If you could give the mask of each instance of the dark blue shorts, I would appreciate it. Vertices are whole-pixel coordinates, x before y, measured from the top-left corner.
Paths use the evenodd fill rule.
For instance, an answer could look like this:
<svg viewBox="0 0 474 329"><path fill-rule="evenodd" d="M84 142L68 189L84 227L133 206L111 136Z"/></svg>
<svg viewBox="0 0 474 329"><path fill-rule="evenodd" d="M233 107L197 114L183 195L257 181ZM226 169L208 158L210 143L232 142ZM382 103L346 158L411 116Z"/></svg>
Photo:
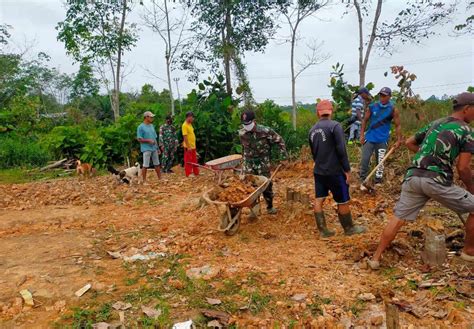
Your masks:
<svg viewBox="0 0 474 329"><path fill-rule="evenodd" d="M350 200L349 190L349 186L346 182L346 178L344 174L326 176L314 174L315 184L315 188L316 198L323 198L328 196L330 191L335 201L339 204L345 203Z"/></svg>

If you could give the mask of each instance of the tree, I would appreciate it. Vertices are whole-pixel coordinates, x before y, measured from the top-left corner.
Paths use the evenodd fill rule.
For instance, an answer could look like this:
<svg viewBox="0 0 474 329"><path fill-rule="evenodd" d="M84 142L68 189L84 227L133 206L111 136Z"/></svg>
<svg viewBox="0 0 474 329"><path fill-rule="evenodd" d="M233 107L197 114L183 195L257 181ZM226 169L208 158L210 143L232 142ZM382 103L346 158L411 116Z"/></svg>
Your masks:
<svg viewBox="0 0 474 329"><path fill-rule="evenodd" d="M6 24L0 24L0 46L2 47L7 45L8 44L8 40L11 36L9 32L9 29L11 29L11 26ZM0 49L1 51L1 47Z"/></svg>
<svg viewBox="0 0 474 329"><path fill-rule="evenodd" d="M207 68L215 71L219 66L221 60L224 70L226 93L232 95L232 89L231 66L234 64L238 79L242 86L242 92L245 92L244 97L252 97L245 73L245 66L242 62L242 58L247 51L263 51L270 38L275 32L275 26L271 11L275 6L273 1L222 0L210 2L206 0L187 1L192 13L196 20L192 23L191 29L195 34L189 46L182 56L182 68L188 70L193 70L195 80L203 70L197 68L196 61L206 62Z"/></svg>
<svg viewBox="0 0 474 329"><path fill-rule="evenodd" d="M90 66L89 61L86 59L81 62L79 70L74 76L72 82L72 88L70 98L74 99L79 98L90 96L96 96L99 92L99 82L94 76L93 68Z"/></svg>
<svg viewBox="0 0 474 329"><path fill-rule="evenodd" d="M296 70L295 67L295 48L299 39L301 39L298 32L298 29L303 21L304 20L314 15L319 10L327 5L329 1L323 0L294 0L296 1L285 2L284 1L280 7L280 11L284 17L290 29L290 35L285 41L290 42L290 62L291 76L292 98L292 121L293 129L296 130L297 114L296 91L296 80L300 74L310 67L321 63L329 58L329 54L321 54L321 48L324 43L318 43L314 40L312 45L308 45L311 51L311 54L306 56L306 61L298 62L299 66Z"/></svg>
<svg viewBox="0 0 474 329"><path fill-rule="evenodd" d="M410 0L406 2L406 7L403 8L392 21L380 21L382 11L383 0L377 0L373 20L371 24L371 31L368 37L368 41L364 43L364 19L367 19L372 10L372 0L346 0L347 8L354 9L358 19L359 43L359 85L364 87L367 67L372 50L374 46L382 52L391 54L398 43L404 44L409 42L419 44L422 39L428 38L434 34L434 28L447 22L455 9L455 4L447 5L442 2L431 0L422 1Z"/></svg>
<svg viewBox="0 0 474 329"><path fill-rule="evenodd" d="M119 98L123 76L122 75L123 58L124 52L131 49L137 42L136 25L126 22L127 15L131 10L128 0L102 1L82 1L68 0L66 4L67 11L65 20L57 24L58 39L65 44L66 51L78 62L86 60L99 66L107 66L112 77L113 89L109 94L115 121L120 117Z"/></svg>
<svg viewBox="0 0 474 329"><path fill-rule="evenodd" d="M154 32L158 33L164 44L165 48L165 56L167 75L167 80L170 97L172 115L175 115L175 110L172 83L171 72L176 61L176 55L183 45L185 41L184 35L188 14L185 6L180 12L175 5L177 4L170 4L168 0L151 0L151 4L148 6L144 5L144 12L142 18L146 26L150 28Z"/></svg>

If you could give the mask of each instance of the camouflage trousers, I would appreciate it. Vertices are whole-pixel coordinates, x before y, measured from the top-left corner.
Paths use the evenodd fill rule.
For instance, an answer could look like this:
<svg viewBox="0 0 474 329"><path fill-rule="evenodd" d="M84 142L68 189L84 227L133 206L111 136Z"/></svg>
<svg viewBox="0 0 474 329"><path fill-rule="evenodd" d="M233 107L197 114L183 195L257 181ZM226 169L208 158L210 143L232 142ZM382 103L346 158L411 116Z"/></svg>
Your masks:
<svg viewBox="0 0 474 329"><path fill-rule="evenodd" d="M170 171L174 163L175 152L174 148L170 148L164 147L162 154L161 153L162 159L161 161L162 165L163 171Z"/></svg>
<svg viewBox="0 0 474 329"><path fill-rule="evenodd" d="M248 174L264 176L269 178L271 175L269 168L269 164L268 166L263 165L258 165L254 166L247 162L244 162L244 164L243 169L245 174ZM274 196L273 189L273 182L270 182L270 183L267 188L263 193L263 196L266 202L268 210L269 209L273 208L273 200Z"/></svg>

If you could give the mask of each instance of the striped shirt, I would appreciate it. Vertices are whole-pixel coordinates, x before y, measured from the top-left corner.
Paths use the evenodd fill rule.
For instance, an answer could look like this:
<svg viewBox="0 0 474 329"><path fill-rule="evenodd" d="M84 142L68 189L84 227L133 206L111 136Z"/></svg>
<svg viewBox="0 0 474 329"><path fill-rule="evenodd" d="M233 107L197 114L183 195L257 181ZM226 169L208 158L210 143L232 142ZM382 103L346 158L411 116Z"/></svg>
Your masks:
<svg viewBox="0 0 474 329"><path fill-rule="evenodd" d="M365 103L363 98L361 97L363 96L358 95L352 102L351 108L352 107L351 113L352 117L358 118L357 117L357 110L361 111L360 112L361 118L363 118L364 114L364 109ZM361 121L357 119L354 123L361 124Z"/></svg>

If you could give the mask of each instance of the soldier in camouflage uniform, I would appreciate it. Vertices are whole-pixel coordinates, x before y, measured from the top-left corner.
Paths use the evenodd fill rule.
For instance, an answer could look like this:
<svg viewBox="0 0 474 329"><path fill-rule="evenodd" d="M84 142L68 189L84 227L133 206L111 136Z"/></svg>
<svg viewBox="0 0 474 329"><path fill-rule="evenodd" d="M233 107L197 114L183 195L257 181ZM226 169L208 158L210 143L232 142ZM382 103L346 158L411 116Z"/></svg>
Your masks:
<svg viewBox="0 0 474 329"><path fill-rule="evenodd" d="M239 132L239 136L243 149L243 157L244 161L243 168L244 173L270 177L270 171L271 149L273 145L278 145L282 160L287 159L287 153L285 144L281 136L271 129L271 128L256 124L255 119L255 113L252 111L247 111L242 114L241 119L243 127ZM274 214L278 211L273 207L273 185L271 182L268 187L263 193L264 198L267 204L267 210L269 214ZM253 210L250 217L255 217Z"/></svg>
<svg viewBox="0 0 474 329"><path fill-rule="evenodd" d="M162 153L162 164L164 173L171 173L173 172L171 168L174 162L174 157L177 150L178 145L178 141L175 127L172 125L173 121L172 116L168 115L166 118L166 123L160 126L159 133L159 146Z"/></svg>
<svg viewBox="0 0 474 329"><path fill-rule="evenodd" d="M368 262L369 266L373 269L379 268L379 262L382 253L395 237L399 229L408 221L414 221L428 200L432 199L459 214L470 214L465 226L466 232L465 245L460 257L467 261L474 261L474 185L472 181L470 164L472 155L474 151L474 132L468 124L474 120L474 93L461 93L454 100L453 113L449 117L434 121L420 130L406 141L407 147L416 153L404 181L400 198L394 209L394 215L385 228L379 245L373 259ZM453 184L453 166L456 160L459 176L466 189Z"/></svg>

